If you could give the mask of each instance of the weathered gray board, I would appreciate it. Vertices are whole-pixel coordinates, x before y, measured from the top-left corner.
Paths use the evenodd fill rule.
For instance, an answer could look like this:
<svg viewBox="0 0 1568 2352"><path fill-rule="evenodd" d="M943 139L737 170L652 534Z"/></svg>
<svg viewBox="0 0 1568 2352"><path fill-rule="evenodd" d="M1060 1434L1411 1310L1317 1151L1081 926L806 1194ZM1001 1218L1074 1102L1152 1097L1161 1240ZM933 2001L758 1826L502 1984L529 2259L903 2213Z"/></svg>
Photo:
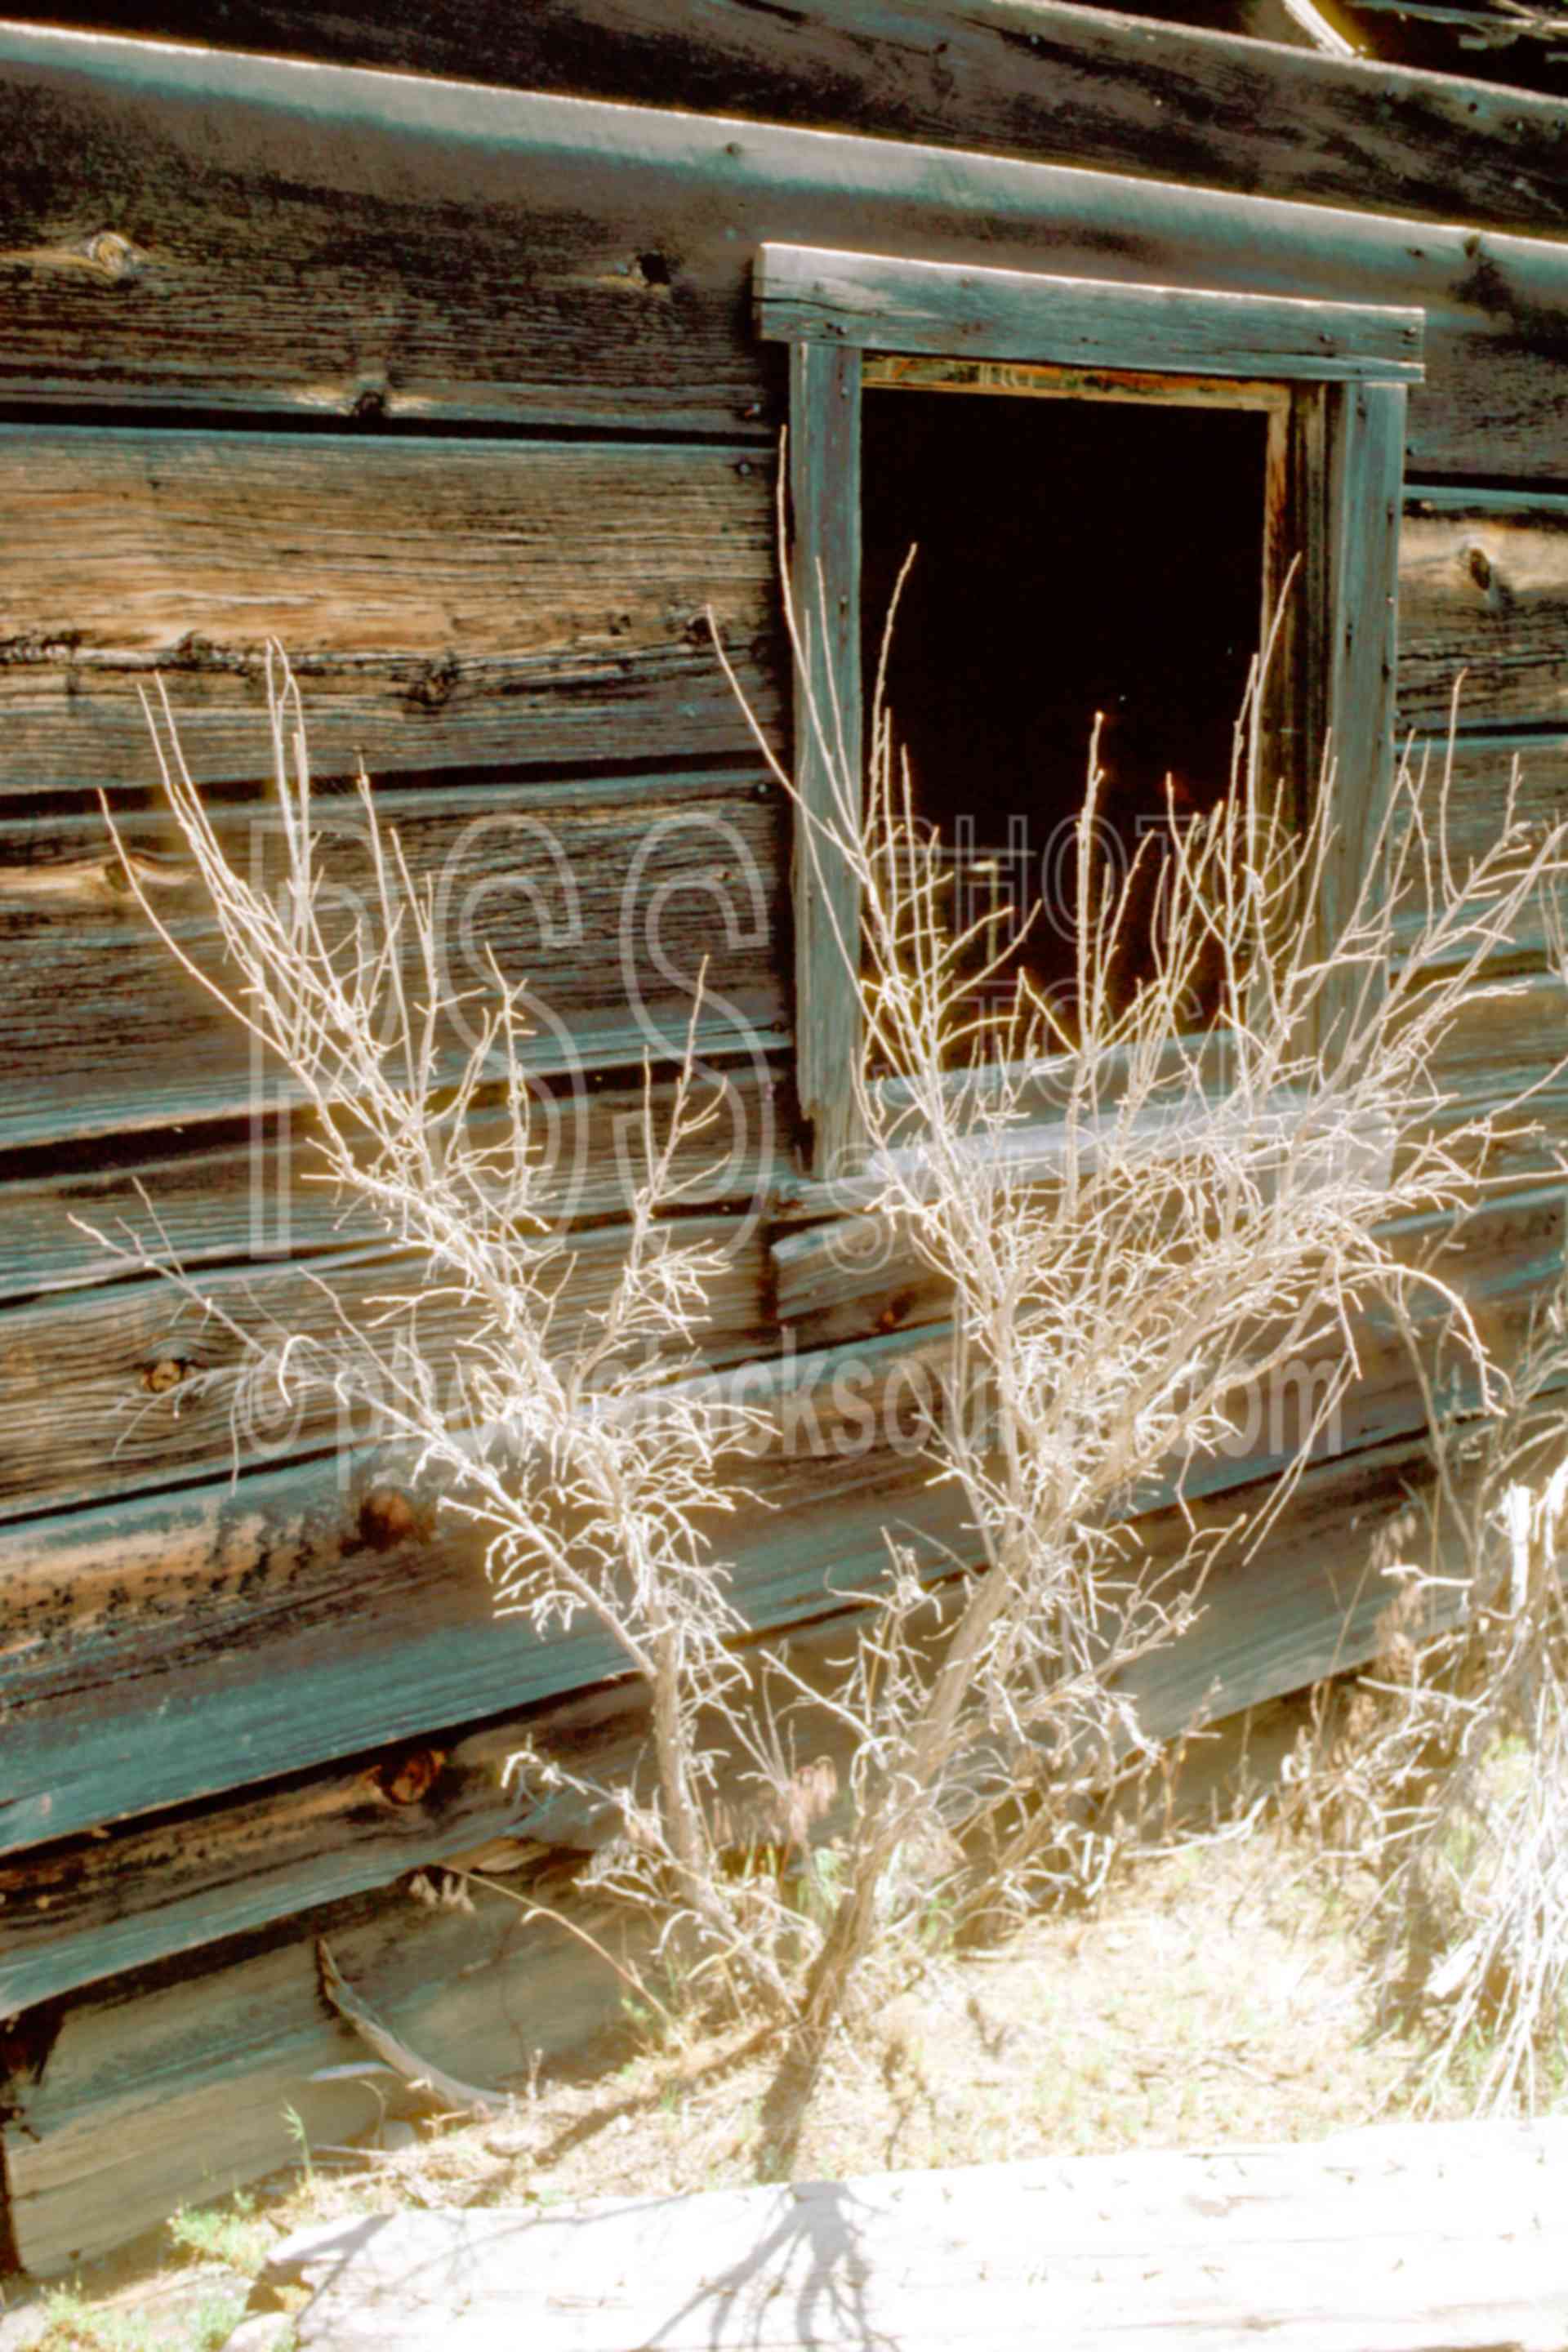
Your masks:
<svg viewBox="0 0 1568 2352"><path fill-rule="evenodd" d="M265 1349L290 1341L328 1353L342 1341L344 1315L355 1330L369 1328L388 1297L417 1297L428 1283L429 1265L381 1244L268 1266L221 1268L199 1286L213 1317L159 1276L123 1280L102 1294L78 1291L10 1309L0 1325L8 1350L8 1375L0 1385L0 1520L290 1456L363 1442L373 1434L372 1407L348 1407L323 1388L291 1388L258 1374L239 1335ZM764 1297L764 1252L757 1222L732 1214L672 1221L658 1236L671 1245L708 1246L724 1255L691 1336L694 1358L719 1365L754 1359L770 1351L777 1334ZM551 1277L562 1286L551 1333L560 1357L584 1345L622 1276L629 1228L617 1223L574 1235ZM419 1309L422 1355L445 1391L479 1318L437 1292Z"/></svg>
<svg viewBox="0 0 1568 2352"><path fill-rule="evenodd" d="M1138 174L1449 221L1462 218L1543 235L1568 226L1568 183L1558 101L1523 90L1281 47L1200 28L1040 0L805 0L782 10L750 0L706 0L699 13L658 0L534 0L521 11L504 0L431 0L414 20L365 0L223 0L222 32L230 46L553 92L694 109L1131 172ZM206 42L214 31L207 0L94 0L93 26Z"/></svg>
<svg viewBox="0 0 1568 2352"><path fill-rule="evenodd" d="M1329 572L1325 739L1336 748L1336 826L1321 877L1318 915L1321 950L1331 958L1378 866L1394 780L1398 646L1396 612L1407 389L1402 384L1358 383L1339 387L1328 395ZM1337 1024L1342 1036L1362 1017L1367 991L1365 975L1341 972L1330 984L1321 1013L1320 1045L1331 1055ZM1310 662L1316 650L1309 640L1304 648Z"/></svg>
<svg viewBox="0 0 1568 2352"><path fill-rule="evenodd" d="M1503 830L1506 795L1513 792L1512 822L1521 836L1538 842L1568 801L1568 739L1556 733L1500 728L1485 733L1406 737L1398 746L1417 775L1425 772L1424 818L1430 824L1446 793L1446 819L1451 875L1460 877L1495 845ZM1426 911L1419 845L1411 839L1415 809L1404 794L1395 799L1390 850L1410 849L1412 894L1396 915L1396 934L1407 948L1416 937ZM1548 952L1552 885L1524 912L1510 943L1510 957L1521 969L1542 969ZM1517 1032L1501 1045L1493 1070L1515 1074L1525 1066L1519 1008L1495 1005L1489 1016ZM1545 1047L1564 1026L1538 1005L1539 1042ZM1451 1032L1441 1055L1440 1083L1449 1084L1451 1049L1456 1070L1461 1047ZM1478 631L1477 658L1484 658L1484 639ZM1487 1018L1488 1007L1476 1006L1474 1019Z"/></svg>
<svg viewBox="0 0 1568 2352"><path fill-rule="evenodd" d="M1399 590L1401 723L1445 734L1453 716L1461 727L1561 723L1568 709L1568 669L1563 657L1568 611L1568 493L1518 497L1496 490L1412 487L1401 535Z"/></svg>
<svg viewBox="0 0 1568 2352"><path fill-rule="evenodd" d="M400 2211L314 2227L279 2246L258 2281L262 2294L301 2284L314 2291L294 2325L303 2352L620 2352L656 2344L670 2352L878 2347L879 2352L931 2352L957 2344L1013 2352L1050 2345L1228 2352L1259 2338L1297 2352L1552 2352L1568 2339L1568 2119L1555 2122L1377 2126L1309 2144L1055 2158L686 2195L606 2200L564 2209Z"/></svg>
<svg viewBox="0 0 1568 2352"><path fill-rule="evenodd" d="M731 446L435 440L426 436L65 429L0 425L0 511L8 545L26 545L28 562L6 582L0 712L8 750L0 799L34 788L156 781L139 693L164 673L187 767L201 782L270 772L270 737L258 719L266 640L283 643L305 692L313 760L321 775L514 761L565 768L604 759L747 755L746 722L711 650L716 628L762 720L776 719L778 659L773 505L755 458Z"/></svg>
<svg viewBox="0 0 1568 2352"><path fill-rule="evenodd" d="M817 1165L836 1166L856 1140L854 1104L846 1101L843 1076L858 1052L858 1004L843 982L851 945L860 939L859 885L834 840L846 828L837 779L861 775L863 716L858 693L844 690L847 678L858 678L861 619L860 533L861 352L801 344L790 351L790 592L798 635L794 715L794 782L800 810L793 838L797 1097Z"/></svg>
<svg viewBox="0 0 1568 2352"><path fill-rule="evenodd" d="M1158 362L1160 373L1240 380L1387 383L1421 380L1422 311L1359 307L1346 301L1203 291L1037 271L966 268L948 263L769 242L760 251L754 277L757 325L765 339L875 351L1139 373Z"/></svg>
<svg viewBox="0 0 1568 2352"><path fill-rule="evenodd" d="M745 291L757 246L780 240L1154 283L1420 308L1426 313L1429 380L1411 404L1410 471L1568 478L1568 415L1561 395L1568 318L1568 248L1535 240L863 138L823 139L810 131L8 27L0 40L0 131L10 165L0 198L0 246L16 278L0 386L9 397L351 416L361 408L420 427L444 417L769 438L781 419L782 371L752 336Z"/></svg>

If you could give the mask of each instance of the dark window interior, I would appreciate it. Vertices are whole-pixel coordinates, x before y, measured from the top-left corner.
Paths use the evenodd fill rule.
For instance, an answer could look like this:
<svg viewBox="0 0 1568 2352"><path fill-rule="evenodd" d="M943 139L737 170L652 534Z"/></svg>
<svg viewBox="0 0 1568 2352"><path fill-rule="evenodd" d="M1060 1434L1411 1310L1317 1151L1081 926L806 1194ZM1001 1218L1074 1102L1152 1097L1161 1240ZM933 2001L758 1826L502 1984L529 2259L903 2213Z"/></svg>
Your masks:
<svg viewBox="0 0 1568 2352"><path fill-rule="evenodd" d="M1167 772L1181 812L1202 813L1226 794L1230 779L1234 727L1260 629L1266 419L1258 411L868 388L863 405L863 659L869 700L894 582L912 542L918 550L899 610L887 676L896 742L908 754L917 809L954 853L955 913L984 911L988 890L1020 912L1047 894L1016 957L1063 1004L1074 955L1065 908L1072 905L1071 823L1082 803L1094 717L1100 712L1101 806L1113 854L1128 858L1152 822L1163 823ZM1139 942L1131 939L1119 987L1137 983Z"/></svg>

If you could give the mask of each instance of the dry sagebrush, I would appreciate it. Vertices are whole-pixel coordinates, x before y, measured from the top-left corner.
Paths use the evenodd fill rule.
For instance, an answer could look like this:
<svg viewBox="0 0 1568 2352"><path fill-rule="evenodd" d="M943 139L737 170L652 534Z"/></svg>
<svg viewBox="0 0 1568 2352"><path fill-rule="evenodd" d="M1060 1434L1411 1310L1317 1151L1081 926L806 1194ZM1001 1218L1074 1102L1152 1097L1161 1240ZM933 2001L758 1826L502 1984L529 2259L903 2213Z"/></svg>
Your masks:
<svg viewBox="0 0 1568 2352"><path fill-rule="evenodd" d="M838 941L862 992L863 1052L854 1077L862 1150L840 1196L952 1287L947 1410L931 1447L936 1475L959 1486L980 1559L934 1603L898 1557L855 1691L857 1827L839 1904L805 1997L808 2029L826 2029L888 1917L900 1857L963 1837L947 1892L958 1916L978 1916L1100 1868L1084 1807L1145 1744L1123 1684L1129 1666L1184 1633L1200 1601L1205 1548L1153 1561L1125 1517L1218 1454L1247 1454L1247 1413L1275 1385L1312 1366L1312 1404L1264 1505L1238 1511L1233 1542L1258 1546L1356 1371L1356 1328L1373 1300L1446 1326L1483 1401L1500 1379L1462 1296L1431 1263L1411 1263L1387 1234L1390 1220L1470 1205L1493 1120L1445 1120L1434 1066L1454 1020L1510 983L1491 977L1497 957L1557 879L1565 834L1530 838L1508 811L1499 841L1470 872L1450 870L1445 818L1450 780L1404 761L1363 882L1336 937L1319 936L1336 793L1364 785L1327 772L1305 825L1289 824L1266 793L1259 744L1260 664L1237 735L1230 797L1194 825L1171 820L1119 881L1096 862L1096 761L1077 828L1076 980L1065 1004L1040 996L983 924L958 930L948 919L952 870L939 838L919 817L891 717L878 695L865 782L846 767L837 711L809 717L836 803L827 819L799 812L816 869L847 864L860 902L860 936ZM1126 988L1128 929L1148 923L1148 976ZM801 674L814 674L806 635L827 616L793 615ZM1215 1009L1197 1035L1184 1023L1198 995Z"/></svg>
<svg viewBox="0 0 1568 2352"><path fill-rule="evenodd" d="M457 998L450 984L435 884L417 885L363 776L358 789L371 886L349 898L328 876L312 817L310 776L300 694L279 651L268 660L275 805L283 829L285 874L270 891L230 864L184 761L165 698L155 740L168 802L216 914L233 979L220 985L193 962L123 859L131 887L172 953L285 1070L309 1117L319 1180L375 1224L396 1253L373 1318L356 1322L323 1282L327 1336L243 1328L218 1297L164 1262L193 1309L225 1325L240 1360L224 1373L237 1414L268 1387L285 1402L313 1392L333 1399L344 1420L398 1449L410 1480L481 1533L498 1609L524 1612L543 1639L584 1617L595 1621L649 1692L658 1795L597 1791L626 1819L620 1858L630 1881L656 1883L665 1908L775 2003L785 1990L755 1917L758 1892L732 1888L718 1864L710 1820L714 1769L701 1725L743 1718L747 1671L732 1643L745 1628L709 1534L732 1498L721 1465L748 1423L710 1384L692 1382L691 1339L722 1256L659 1218L701 1181L677 1173L716 1116L716 1097L696 1082L690 1049L656 1122L648 1090L623 1262L607 1302L569 1345L556 1329L557 1299L574 1270L572 1236L549 1212L534 1097L521 1055L524 992L489 959L489 986ZM434 1361L424 1318L440 1304L461 1336ZM125 1234L110 1245L150 1264L144 1245Z"/></svg>
<svg viewBox="0 0 1568 2352"><path fill-rule="evenodd" d="M375 885L365 908L334 926L315 847L300 699L282 670L272 694L276 788L287 835L288 883L273 898L232 870L166 729L164 784L216 912L236 979L221 994L310 1106L327 1181L370 1210L407 1262L374 1326L261 1349L267 1378L364 1401L487 1543L498 1599L547 1633L586 1612L649 1688L658 1788L651 1800L619 1791L627 1829L611 1874L788 2012L818 2048L868 1957L922 1915L941 1870L952 1916L975 1918L1095 1871L1091 1801L1147 1746L1122 1678L1193 1622L1207 1554L1198 1542L1154 1565L1125 1517L1214 1456L1247 1450L1244 1416L1270 1383L1315 1367L1303 1448L1354 1376L1357 1320L1375 1297L1437 1303L1484 1393L1495 1373L1462 1297L1387 1240L1388 1220L1470 1202L1487 1122L1444 1126L1432 1071L1447 1029L1492 987L1491 960L1562 862L1563 834L1530 842L1511 824L1474 873L1447 871L1439 791L1406 767L1363 888L1337 939L1319 940L1315 915L1332 841L1328 788L1300 831L1269 809L1252 726L1242 727L1231 798L1194 828L1172 824L1116 887L1094 863L1095 772L1079 825L1076 981L1068 1004L1044 1003L1023 979L986 1000L1002 970L983 932L953 935L942 847L916 818L887 712L879 709L866 782L838 764L837 821L806 823L805 855L847 860L858 879L864 937L839 942L862 990L864 1052L854 1079L864 1146L840 1202L951 1286L953 1307L932 1474L957 1484L975 1543L940 1585L899 1549L837 1691L794 1689L805 1753L826 1743L848 1755L853 1803L824 1933L786 1938L764 1887L725 1875L716 1755L740 1756L789 1809L789 1746L760 1723L736 1639L745 1620L709 1541L731 1492L724 1455L744 1427L711 1381L690 1381L687 1341L717 1263L664 1226L679 1144L706 1115L687 1069L668 1129L649 1131L623 1276L590 1340L558 1351L550 1327L572 1248L540 1207L518 992L494 968L454 1074L435 914L361 786ZM420 1307L437 1288L466 1310L458 1379L437 1382L421 1343ZM1149 923L1150 974L1131 994L1118 983L1130 924ZM1236 1539L1256 1546L1300 1470L1300 1452ZM473 1110L499 1092L507 1115L479 1141ZM1183 1028L1198 982L1215 1012L1196 1036Z"/></svg>

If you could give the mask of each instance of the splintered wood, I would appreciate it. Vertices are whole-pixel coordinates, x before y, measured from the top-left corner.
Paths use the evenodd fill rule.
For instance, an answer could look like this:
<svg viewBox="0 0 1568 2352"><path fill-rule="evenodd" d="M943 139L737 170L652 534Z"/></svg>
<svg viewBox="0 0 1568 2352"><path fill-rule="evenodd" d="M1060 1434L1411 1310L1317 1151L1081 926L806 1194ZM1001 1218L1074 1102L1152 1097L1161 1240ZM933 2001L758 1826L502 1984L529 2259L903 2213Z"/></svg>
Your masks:
<svg viewBox="0 0 1568 2352"><path fill-rule="evenodd" d="M1085 2345L1217 2352L1268 2337L1289 2352L1559 2352L1568 2341L1568 2119L1539 2125L1473 2124L1378 2126L1306 2147L1094 2157L524 2210L407 2211L300 2233L279 2248L258 2286L263 2300L304 2285L312 2295L294 2322L297 2352L399 2352L440 2344L443 2352L562 2352L858 2347L912 2352L968 2341L994 2352Z"/></svg>

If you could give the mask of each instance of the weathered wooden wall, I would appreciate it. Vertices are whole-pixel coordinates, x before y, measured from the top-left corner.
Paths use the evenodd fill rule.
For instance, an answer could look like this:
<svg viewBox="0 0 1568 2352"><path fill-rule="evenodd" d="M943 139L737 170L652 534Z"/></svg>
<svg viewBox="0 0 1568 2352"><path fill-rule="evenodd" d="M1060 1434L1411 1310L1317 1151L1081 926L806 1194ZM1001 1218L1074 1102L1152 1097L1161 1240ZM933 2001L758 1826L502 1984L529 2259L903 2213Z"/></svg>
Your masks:
<svg viewBox="0 0 1568 2352"><path fill-rule="evenodd" d="M308 1937L324 1916L437 2057L483 2074L480 1996L447 1984L462 1923L407 1930L399 1874L506 1832L530 1847L592 1842L593 1826L500 1798L494 1769L529 1708L542 1739L630 1757L641 1735L633 1695L575 1696L617 1664L587 1635L544 1646L491 1612L475 1551L414 1496L411 1534L353 1430L243 1414L233 1461L238 1349L80 1228L146 1231L143 1184L176 1246L231 1297L237 1324L310 1320L301 1255L357 1298L386 1286L388 1260L300 1179L307 1139L285 1093L153 940L120 881L96 795L102 787L183 944L213 971L217 941L156 810L141 689L163 677L187 754L238 855L270 870L262 640L288 645L327 778L366 762L418 873L482 892L485 941L535 992L562 1206L585 1221L568 1323L614 1276L640 1061L684 1033L698 961L710 957L701 1048L730 1086L704 1214L735 1244L702 1345L711 1366L742 1368L775 1426L735 1539L739 1594L759 1632L825 1615L837 1589L877 1573L889 1521L973 1543L888 1433L938 1349L943 1298L903 1267L855 1276L794 1236L786 817L710 646L711 614L758 719L780 742L788 708L772 520L784 378L750 320L752 257L764 238L1424 309L1430 376L1412 403L1397 678L1403 724L1438 736L1462 663L1456 829L1477 842L1495 824L1516 754L1529 821L1557 813L1568 776L1568 177L1555 108L1049 4L658 7L644 0L423 16L232 0L216 52L9 26L0 32L0 2018L16 2010L3 2144L21 2259L43 2269L151 2219L203 2179L281 2161L282 2102L340 2131L359 2095L301 2083L341 2047L313 1990ZM1147 1695L1153 1721L1252 1702L1366 1651L1376 1583L1346 1620L1366 1544L1420 1473L1421 1387L1396 1336L1370 1318L1335 1460L1314 1468L1291 1522ZM1502 1162L1518 1185L1467 1236L1460 1278L1506 1337L1560 1267L1568 1087L1551 1086ZM1557 1062L1563 999L1535 935L1519 940L1520 993L1453 1034L1443 1074L1466 1106ZM552 2013L528 2042L563 2042L600 2011L575 1963L497 1933L497 1969ZM1253 1447L1207 1477L1213 1508L1293 1450L1311 1368ZM363 881L353 801L321 799L340 887ZM245 44L294 47L329 66L235 55ZM359 70L390 63L499 87Z"/></svg>
<svg viewBox="0 0 1568 2352"><path fill-rule="evenodd" d="M11 400L433 425L446 421L739 438L771 446L780 417L781 369L749 327L751 257L767 238L849 249L867 247L1160 283L1420 306L1427 312L1428 383L1411 404L1412 470L1542 481L1568 470L1562 331L1568 252L1539 238L1234 194L1220 189L852 136L827 144L811 131L372 75L185 50L141 49L10 30L2 124L10 164L3 252L15 286L0 389ZM188 675L207 668L197 620L169 643L194 636ZM47 670L68 647L32 646Z"/></svg>
<svg viewBox="0 0 1568 2352"><path fill-rule="evenodd" d="M1221 32L1046 0L817 0L785 9L748 0L704 0L700 7L657 0L535 0L524 10L493 0L432 0L416 10L374 0L97 0L89 21L104 28L358 65L423 70L509 88L667 106L1041 160L1110 165L1123 173L1553 236L1568 226L1568 166L1556 100L1529 92L1271 47Z"/></svg>

